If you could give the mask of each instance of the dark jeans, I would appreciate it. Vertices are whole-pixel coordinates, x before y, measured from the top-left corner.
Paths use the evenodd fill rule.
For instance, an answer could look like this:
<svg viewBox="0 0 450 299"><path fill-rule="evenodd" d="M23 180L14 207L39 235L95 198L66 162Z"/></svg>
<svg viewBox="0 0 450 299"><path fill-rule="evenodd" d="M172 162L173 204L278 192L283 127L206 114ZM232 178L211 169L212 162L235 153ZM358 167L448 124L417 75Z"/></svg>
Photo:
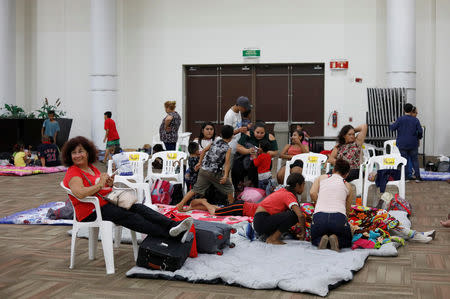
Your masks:
<svg viewBox="0 0 450 299"><path fill-rule="evenodd" d="M316 246L318 246L323 235L336 235L338 239L339 243L339 248L346 248L352 246L352 238L350 226L348 222L347 218L344 214L340 213L330 213L318 212L313 215L311 227L311 243Z"/></svg>
<svg viewBox="0 0 450 299"><path fill-rule="evenodd" d="M251 161L250 166L246 170L243 163L243 159L242 157L238 157L238 158L234 160L233 165L231 172L232 182L235 189L237 188L240 182L244 181L244 180L247 175L250 181L251 179L252 184L254 187L258 187L258 176L257 169Z"/></svg>
<svg viewBox="0 0 450 299"><path fill-rule="evenodd" d="M128 210L121 208L110 203L108 203L101 207L102 219L130 229L134 231L147 234L154 237L163 237L168 238L170 229L178 224L178 223L159 213L142 204L135 204ZM96 213L94 212L81 221L85 222L94 221L96 218Z"/></svg>
<svg viewBox="0 0 450 299"><path fill-rule="evenodd" d="M298 222L298 218L296 214L291 210L271 215L266 212L259 212L255 214L254 219L254 229L258 234L263 235L269 236L273 234L277 230L283 233L287 232L290 228Z"/></svg>
<svg viewBox="0 0 450 299"><path fill-rule="evenodd" d="M168 143L164 142L165 147L167 151L172 151L176 150L176 143Z"/></svg>
<svg viewBox="0 0 450 299"><path fill-rule="evenodd" d="M414 169L415 176L416 178L420 178L419 162L418 157L418 149L416 148L414 149L408 149L410 150L403 149L399 149L400 152L402 157L406 158L408 165L411 161L412 167L413 168L409 168L407 164L406 166L406 177L407 179L411 178L412 174L412 169Z"/></svg>

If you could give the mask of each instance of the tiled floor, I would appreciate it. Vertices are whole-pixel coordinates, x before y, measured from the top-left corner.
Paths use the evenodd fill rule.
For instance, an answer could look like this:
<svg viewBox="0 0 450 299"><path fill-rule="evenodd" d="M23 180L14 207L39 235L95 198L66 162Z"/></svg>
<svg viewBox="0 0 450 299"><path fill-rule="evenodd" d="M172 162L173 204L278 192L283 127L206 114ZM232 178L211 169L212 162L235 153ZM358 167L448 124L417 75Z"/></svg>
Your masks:
<svg viewBox="0 0 450 299"><path fill-rule="evenodd" d="M306 294L291 293L278 290L255 290L219 285L194 284L161 280L128 279L124 273L134 265L131 245L122 245L115 252L115 260L116 274L106 276L101 246L98 249L98 258L94 261L88 261L87 240L80 240L77 244L76 268L71 271L68 267L69 263L70 239L67 233L69 227L53 226L0 225L0 298L90 298L133 297L168 298L304 298L313 296ZM370 298L374 297L415 298L450 298L450 229L442 228L438 220L446 218L450 208L450 184L443 182L424 182L422 183L407 183L407 197L414 207L414 214L411 218L414 228L418 230L437 229L437 238L430 244L419 244L409 243L399 250L399 256L394 258L370 257L362 270L355 274L354 280L331 291L328 298ZM26 177L0 177L0 217L23 210L35 207L45 202L65 200L65 193L57 186L64 174L52 174ZM308 275L308 269L300 269L298 275Z"/></svg>

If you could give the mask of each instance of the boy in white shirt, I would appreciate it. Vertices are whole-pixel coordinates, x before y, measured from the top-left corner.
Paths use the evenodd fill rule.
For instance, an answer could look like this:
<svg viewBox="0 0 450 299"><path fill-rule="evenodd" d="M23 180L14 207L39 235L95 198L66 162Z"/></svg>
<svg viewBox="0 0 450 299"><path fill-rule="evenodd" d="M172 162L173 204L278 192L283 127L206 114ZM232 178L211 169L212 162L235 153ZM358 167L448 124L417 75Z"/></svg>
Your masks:
<svg viewBox="0 0 450 299"><path fill-rule="evenodd" d="M233 139L229 144L232 149L233 155L236 151L236 146L239 139L241 135L240 133L244 133L247 131L247 127L242 127L242 120L241 113L251 110L252 106L248 98L241 95L237 100L235 105L232 106L227 112L224 117L224 125L228 125L232 126L234 130L233 135Z"/></svg>

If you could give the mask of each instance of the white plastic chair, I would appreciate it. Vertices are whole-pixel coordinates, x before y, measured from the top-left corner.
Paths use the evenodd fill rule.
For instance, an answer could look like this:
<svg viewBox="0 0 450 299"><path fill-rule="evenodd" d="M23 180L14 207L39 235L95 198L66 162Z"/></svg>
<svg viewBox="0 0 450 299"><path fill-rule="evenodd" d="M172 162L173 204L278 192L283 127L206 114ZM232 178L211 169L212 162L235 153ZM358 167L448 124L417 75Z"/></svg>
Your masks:
<svg viewBox="0 0 450 299"><path fill-rule="evenodd" d="M148 162L148 169L147 176L145 180L147 182L150 184L157 179L174 179L176 183L181 183L185 192L186 192L186 187L184 184L184 162L187 158L186 153L178 151L164 151L153 154L151 158ZM152 164L158 157L163 161L162 166L161 172L154 172Z"/></svg>
<svg viewBox="0 0 450 299"><path fill-rule="evenodd" d="M122 154L128 155L128 159L130 163L131 171L132 169L133 174L128 176L122 176L118 174L115 175L115 182L118 182L124 180L128 181L133 180L137 183L144 183L144 164L149 158L149 154L142 152L123 152ZM109 159L107 171L108 175L113 175L113 167L114 161ZM116 167L120 167L117 164Z"/></svg>
<svg viewBox="0 0 450 299"><path fill-rule="evenodd" d="M81 222L77 221L75 207L74 212L71 247L70 265L70 269L73 269L75 264L75 248L78 231L82 228L87 227L89 231L89 259L91 260L95 259L98 242L98 235L100 230L101 239L107 274L114 274L115 272L114 264L113 241L113 229L115 226L115 247L119 246L121 239L121 226L117 226L112 222L103 220L102 217L100 205L98 198L94 196L89 196L82 199L77 198L79 201L93 204L95 207L95 211L97 216L96 220L89 222ZM136 237L136 232L130 230L132 239L133 251L135 260L137 259L138 247ZM68 188L61 181L60 185L68 194L76 198L70 189Z"/></svg>
<svg viewBox="0 0 450 299"><path fill-rule="evenodd" d="M407 164L407 160L398 154L386 155L371 157L367 164L367 168L365 173L364 184L363 205L367 206L368 191L370 186L375 184L375 182L369 181L369 176L370 172L374 170L377 165L377 170L388 169L398 169L398 167L401 163L401 176L400 180L394 181L388 181L387 185L396 185L399 191L399 195L404 198L405 196L405 165Z"/></svg>
<svg viewBox="0 0 450 299"><path fill-rule="evenodd" d="M363 154L364 158L364 162L367 162L371 157L376 156L376 148L374 145L365 143L363 144L362 145Z"/></svg>
<svg viewBox="0 0 450 299"><path fill-rule="evenodd" d="M188 153L188 148L190 137L192 133L190 132L184 132L178 134L178 139L176 145L176 149L178 150L182 149L180 150L186 153L187 155Z"/></svg>
<svg viewBox="0 0 450 299"><path fill-rule="evenodd" d="M400 156L400 152L397 146L396 145L396 140L388 140L384 142L383 149L383 155L392 154L399 154ZM389 148L389 153L388 151Z"/></svg>
<svg viewBox="0 0 450 299"><path fill-rule="evenodd" d="M306 182L310 182L313 183L315 179L321 175L321 170L322 164L326 163L327 159L327 156L322 154L310 152L311 153L306 153L300 154L293 156L290 161L286 161L284 184L285 186L287 183L287 179L290 173L290 165L294 163L297 160L303 160L303 169L302 174L304 177ZM309 192L310 187L308 185L306 189L307 198L309 202L311 201L310 197Z"/></svg>

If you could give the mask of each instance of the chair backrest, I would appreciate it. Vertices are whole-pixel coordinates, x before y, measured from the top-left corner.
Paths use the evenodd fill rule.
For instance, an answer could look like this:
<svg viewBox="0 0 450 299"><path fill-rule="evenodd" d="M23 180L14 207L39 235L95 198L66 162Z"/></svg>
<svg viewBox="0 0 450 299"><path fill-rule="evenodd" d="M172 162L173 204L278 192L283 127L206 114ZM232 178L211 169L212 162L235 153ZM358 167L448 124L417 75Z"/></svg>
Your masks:
<svg viewBox="0 0 450 299"><path fill-rule="evenodd" d="M297 160L303 160L303 171L302 173L306 181L312 182L321 175L321 170L322 164L326 163L327 159L327 156L322 154L310 152L311 153L305 153L296 155L291 158L291 160L286 162L284 184L286 184L290 171L290 165L294 163Z"/></svg>
<svg viewBox="0 0 450 299"><path fill-rule="evenodd" d="M66 187L63 182L62 180L60 183L61 188L63 188L66 192L67 194L72 196L78 200L82 202L88 202L94 204L97 216L96 222L97 221L102 221L102 216L100 210L100 205L97 197L93 196L88 196L82 199L77 198L72 192L70 188ZM76 211L74 205L72 204L73 209L74 213L74 216L73 220L76 221L77 221L76 215Z"/></svg>
<svg viewBox="0 0 450 299"><path fill-rule="evenodd" d="M159 157L162 161L162 166L161 175L175 175L181 173L183 173L184 169L184 161L187 157L186 153L178 151L164 151L153 154L148 164L148 175L152 174L152 163ZM178 168L178 173L177 171Z"/></svg>
<svg viewBox="0 0 450 299"><path fill-rule="evenodd" d="M398 154L388 154L390 155L386 155L371 157L368 162L368 168L369 172L373 170L376 165L378 170L387 169L398 169L398 166L402 163L403 167L407 164L407 160Z"/></svg>
<svg viewBox="0 0 450 299"><path fill-rule="evenodd" d="M376 150L375 146L370 144L365 143L362 145L364 160L364 162L367 163L367 162L371 157L376 156Z"/></svg>
<svg viewBox="0 0 450 299"><path fill-rule="evenodd" d="M389 154L400 154L400 152L397 146L396 145L396 140L388 140L384 142L383 151L383 153L384 155Z"/></svg>
<svg viewBox="0 0 450 299"><path fill-rule="evenodd" d="M123 176L124 178L136 180L134 181L139 182L143 182L144 178L144 163L149 160L149 156L147 153L143 152L122 152L121 155L125 155L128 156L129 165L129 169L131 169L132 175L127 176ZM107 173L112 176L112 165L113 161L111 159L108 163L108 168ZM116 165L116 167L120 167L120 165ZM120 177L119 173L116 177Z"/></svg>
<svg viewBox="0 0 450 299"><path fill-rule="evenodd" d="M176 147L179 151L180 147L182 151L186 153L188 153L188 148L190 137L192 133L190 132L182 132L184 133L179 133L177 142Z"/></svg>

